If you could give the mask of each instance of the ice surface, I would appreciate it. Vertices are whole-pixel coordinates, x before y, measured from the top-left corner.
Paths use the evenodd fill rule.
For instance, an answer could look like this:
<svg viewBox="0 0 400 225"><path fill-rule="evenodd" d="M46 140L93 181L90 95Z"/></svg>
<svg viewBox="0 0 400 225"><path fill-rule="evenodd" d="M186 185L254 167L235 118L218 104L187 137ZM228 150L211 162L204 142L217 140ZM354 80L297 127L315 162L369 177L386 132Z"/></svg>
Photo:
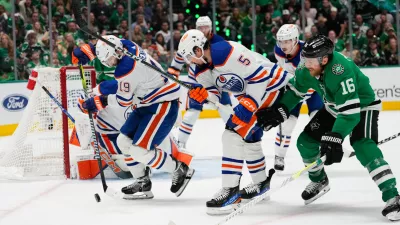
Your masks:
<svg viewBox="0 0 400 225"><path fill-rule="evenodd" d="M25 181L0 181L0 225L72 225L89 224L98 225L121 224L144 225L168 225L171 220L177 225L214 225L224 217L217 216L208 216L205 212L205 202L211 198L221 185L220 175L221 137L224 127L222 120L218 119L198 120L187 148L196 153L197 160L192 163L196 173L182 196L178 198L169 191L170 181L168 174L154 174L153 179L153 191L155 198L151 200L129 201L117 201L103 195L100 180L81 181L75 180ZM233 219L227 224L250 225L281 224L285 225L302 224L320 224L329 225L360 224L364 225L390 223L380 214L384 204L381 199L381 194L367 172L355 158L343 159L342 164L336 164L326 168L331 183L331 191L310 205L305 206L300 196L301 192L308 183L307 175L302 177L272 195L270 201L265 201ZM273 178L272 187L279 187L284 178L297 171L303 167L298 151L293 142L286 156L286 171L282 174ZM380 140L400 131L400 112L382 112L380 118ZM400 156L400 138L382 145L381 148L395 175L400 178ZM263 146L266 157L267 167L272 167L273 162L275 130L264 134ZM308 116L301 116L292 138L294 142L308 120ZM107 180L109 186L118 189L130 183L130 180ZM242 185L247 185L250 181L249 175L245 171L242 180ZM93 196L97 191L103 200L98 204ZM345 147L351 149L346 140Z"/></svg>

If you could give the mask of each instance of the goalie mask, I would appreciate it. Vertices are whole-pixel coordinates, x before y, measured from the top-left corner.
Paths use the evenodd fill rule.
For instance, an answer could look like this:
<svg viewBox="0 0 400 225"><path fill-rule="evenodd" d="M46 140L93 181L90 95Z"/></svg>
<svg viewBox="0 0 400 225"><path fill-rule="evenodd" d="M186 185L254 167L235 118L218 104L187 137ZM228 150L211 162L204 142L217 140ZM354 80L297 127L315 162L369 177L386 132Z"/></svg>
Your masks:
<svg viewBox="0 0 400 225"><path fill-rule="evenodd" d="M117 59L121 59L122 57L123 56L117 53L115 48L100 40L99 39L96 45L96 53L97 57L103 65L109 67L116 66L112 64L113 58L114 57ZM119 38L116 37L112 35L106 35L108 36L103 36L103 38L109 41L114 44L115 44L116 48L123 48L123 46Z"/></svg>
<svg viewBox="0 0 400 225"><path fill-rule="evenodd" d="M206 62L203 57L204 55L204 46L207 41L207 39L201 31L192 29L192 30L187 31L182 37L179 44L177 53L182 56L187 63L191 63L191 58L196 58L202 60L205 64ZM196 56L195 52L194 52L196 48L200 48L202 52L201 56Z"/></svg>

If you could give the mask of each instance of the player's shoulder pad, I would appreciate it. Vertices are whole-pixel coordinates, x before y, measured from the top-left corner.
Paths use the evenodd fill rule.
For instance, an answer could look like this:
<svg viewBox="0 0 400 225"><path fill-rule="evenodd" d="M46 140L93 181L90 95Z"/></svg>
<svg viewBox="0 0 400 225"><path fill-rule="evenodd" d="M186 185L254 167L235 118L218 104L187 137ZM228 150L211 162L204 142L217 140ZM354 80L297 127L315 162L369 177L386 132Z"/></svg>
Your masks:
<svg viewBox="0 0 400 225"><path fill-rule="evenodd" d="M212 61L215 67L219 66L223 66L229 58L232 53L234 49L232 45L229 42L225 41L221 41L214 44L211 44L211 55Z"/></svg>
<svg viewBox="0 0 400 225"><path fill-rule="evenodd" d="M133 71L136 65L136 61L133 59L127 56L123 56L121 60L119 62L115 70L115 74L114 75L116 79L122 78L123 77L127 75L132 71Z"/></svg>
<svg viewBox="0 0 400 225"><path fill-rule="evenodd" d="M286 55L278 45L275 45L274 50L275 54L280 57L285 58L286 58Z"/></svg>
<svg viewBox="0 0 400 225"><path fill-rule="evenodd" d="M216 34L213 34L212 38L210 40L210 44L213 44L218 42L225 41L225 39L220 36Z"/></svg>
<svg viewBox="0 0 400 225"><path fill-rule="evenodd" d="M300 52L302 50L305 44L305 42L300 40L298 43L300 46Z"/></svg>
<svg viewBox="0 0 400 225"><path fill-rule="evenodd" d="M118 85L118 81L116 80L105 80L99 84L99 92L103 95L115 94L117 93Z"/></svg>

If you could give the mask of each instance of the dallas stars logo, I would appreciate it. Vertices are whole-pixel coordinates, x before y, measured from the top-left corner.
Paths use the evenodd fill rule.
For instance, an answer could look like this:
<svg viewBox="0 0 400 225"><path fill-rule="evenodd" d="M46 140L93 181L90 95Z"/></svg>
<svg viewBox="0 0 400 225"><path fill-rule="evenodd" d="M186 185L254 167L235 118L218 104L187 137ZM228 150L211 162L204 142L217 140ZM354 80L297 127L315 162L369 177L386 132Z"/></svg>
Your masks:
<svg viewBox="0 0 400 225"><path fill-rule="evenodd" d="M336 75L341 75L344 71L344 67L340 64L334 64L332 67L332 73Z"/></svg>

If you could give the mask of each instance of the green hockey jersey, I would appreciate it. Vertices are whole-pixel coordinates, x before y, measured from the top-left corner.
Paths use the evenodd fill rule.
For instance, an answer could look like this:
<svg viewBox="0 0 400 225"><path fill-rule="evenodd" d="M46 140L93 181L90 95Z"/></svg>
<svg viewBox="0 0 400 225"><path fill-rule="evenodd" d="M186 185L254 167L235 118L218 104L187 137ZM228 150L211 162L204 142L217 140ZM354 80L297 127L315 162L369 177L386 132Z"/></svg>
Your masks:
<svg viewBox="0 0 400 225"><path fill-rule="evenodd" d="M111 67L111 68L104 66L97 57L94 60L90 61L89 65L94 67L96 72L96 83L98 84L103 81L106 80L113 80L115 79L114 76L115 67Z"/></svg>
<svg viewBox="0 0 400 225"><path fill-rule="evenodd" d="M291 79L288 85L291 89L285 93L280 102L289 108L289 110L293 109L298 102L304 97L310 87L317 91L319 95L323 98L326 110L336 118L332 131L340 133L344 137L349 135L360 120L360 111L372 109L380 110L381 106L380 100L376 98L375 94L370 84L368 77L364 75L355 63L338 52L334 52L332 58L325 67L322 75L317 77L311 76L309 70L302 65L298 67L295 73L295 77Z"/></svg>

